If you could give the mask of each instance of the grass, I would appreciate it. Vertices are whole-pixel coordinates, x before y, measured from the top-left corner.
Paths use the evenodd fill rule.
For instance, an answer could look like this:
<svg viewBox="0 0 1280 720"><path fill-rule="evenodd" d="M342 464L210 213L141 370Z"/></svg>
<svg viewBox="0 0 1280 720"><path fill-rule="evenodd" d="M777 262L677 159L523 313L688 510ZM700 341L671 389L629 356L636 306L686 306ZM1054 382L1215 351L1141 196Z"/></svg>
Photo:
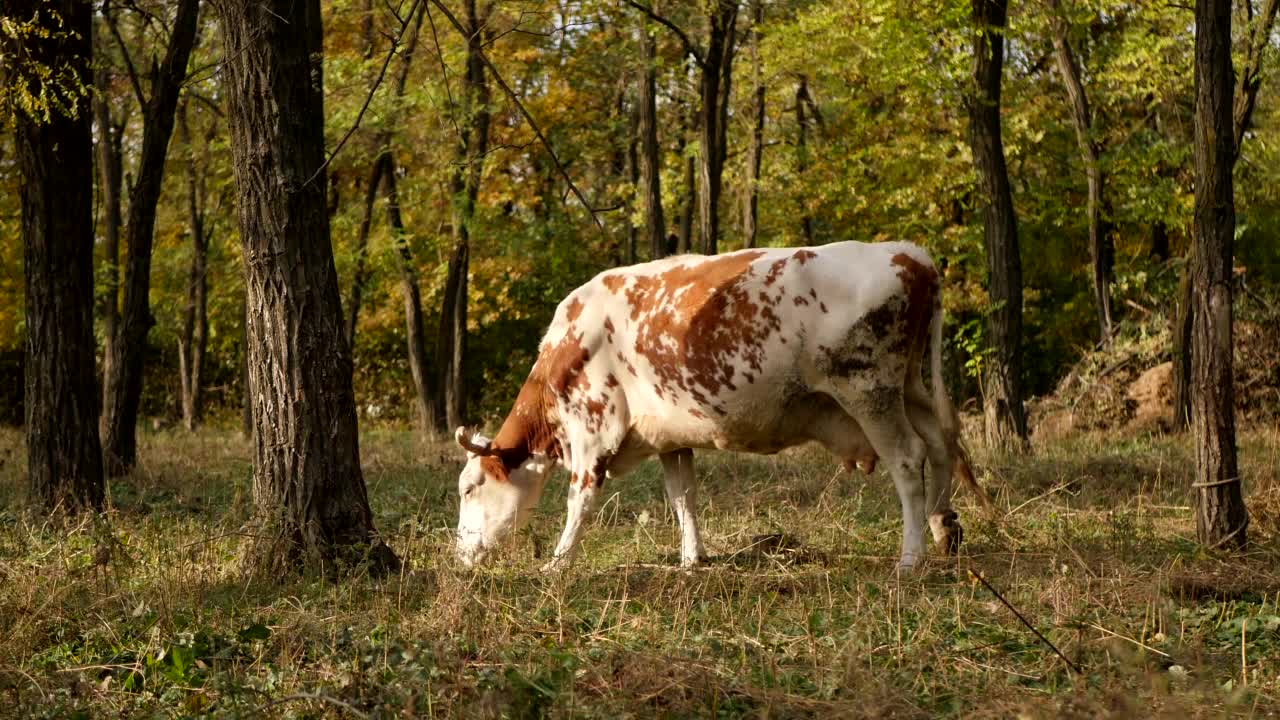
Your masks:
<svg viewBox="0 0 1280 720"><path fill-rule="evenodd" d="M251 507L249 445L233 433L147 434L136 474L112 485L110 512L66 527L47 524L20 511L25 465L20 432L0 431L0 713L17 717L566 717L1135 717L1273 716L1280 711L1280 432L1251 430L1242 435L1242 468L1253 516L1251 553L1240 559L1205 554L1196 544L1188 485L1192 460L1187 436L1079 435L1022 458L977 457L999 510L986 515L959 497L966 542L958 562L933 558L924 574L900 579L894 573L900 535L898 502L887 477L851 477L820 451L802 449L767 458L704 453L698 462L701 513L713 562L699 571L679 571L677 535L654 462L610 486L573 570L553 578L536 571L563 521L564 481L554 481L531 528L485 571L464 571L450 556L459 451L397 430L371 430L362 437L362 458L378 525L410 569L384 582L356 576L336 584L317 576L253 580L242 571L240 529ZM1078 676L967 571L978 570L1084 672Z"/></svg>

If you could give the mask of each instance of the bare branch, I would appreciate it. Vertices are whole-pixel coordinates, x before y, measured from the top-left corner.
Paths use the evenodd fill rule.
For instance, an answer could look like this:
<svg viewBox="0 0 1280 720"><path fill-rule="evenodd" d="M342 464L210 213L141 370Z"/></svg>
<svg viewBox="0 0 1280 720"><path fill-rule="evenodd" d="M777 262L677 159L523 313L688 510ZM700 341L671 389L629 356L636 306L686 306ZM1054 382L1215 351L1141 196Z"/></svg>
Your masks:
<svg viewBox="0 0 1280 720"><path fill-rule="evenodd" d="M130 82L139 105L144 109L147 105L147 101L142 90L137 74L126 44L119 31L115 17L111 13L104 11L104 17L110 30L118 45L125 63Z"/></svg>
<svg viewBox="0 0 1280 720"><path fill-rule="evenodd" d="M623 0L626 4L646 14L649 18L671 30L681 42L688 54L692 56L699 67L705 67L705 60L698 46L690 39L686 33L672 22L664 17L659 15L650 7L641 4L633 0Z"/></svg>
<svg viewBox="0 0 1280 720"><path fill-rule="evenodd" d="M603 229L603 225L592 206L577 187L535 120L483 51L478 50L477 54L499 85L518 109L545 149L569 188L589 213L598 228ZM430 0L445 16L462 36L467 37L468 33L459 21L440 0Z"/></svg>
<svg viewBox="0 0 1280 720"><path fill-rule="evenodd" d="M388 67L409 27L408 21L404 21L398 34L393 40L390 48L355 120L337 144L329 156L304 184L304 186L310 185L328 166L338 154L351 136L360 125L361 121L385 75ZM416 11L421 0L415 0L408 13L410 19Z"/></svg>

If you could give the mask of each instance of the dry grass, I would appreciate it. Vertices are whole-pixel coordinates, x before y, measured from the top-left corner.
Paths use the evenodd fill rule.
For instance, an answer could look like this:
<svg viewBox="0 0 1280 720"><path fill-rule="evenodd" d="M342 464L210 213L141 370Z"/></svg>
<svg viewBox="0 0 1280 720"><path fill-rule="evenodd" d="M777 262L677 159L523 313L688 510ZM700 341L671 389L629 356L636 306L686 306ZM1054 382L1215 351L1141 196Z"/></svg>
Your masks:
<svg viewBox="0 0 1280 720"><path fill-rule="evenodd" d="M922 576L900 579L894 573L900 530L897 502L887 477L851 478L819 451L799 451L768 458L706 454L700 462L701 506L714 563L690 573L675 568L678 544L655 465L611 485L577 566L562 577L542 577L536 555L553 543L563 517L563 482L554 483L531 530L488 570L465 572L449 556L457 452L394 430L369 432L361 442L377 523L411 568L388 582L355 577L336 585L316 576L252 582L241 572L239 528L250 506L248 445L226 432L146 436L138 473L112 487L112 511L69 527L46 526L18 512L23 464L18 432L0 434L0 577L0 715L32 717L188 716L263 717L817 716L826 717L1164 717L1273 716L1280 711L1280 434L1273 429L1243 435L1242 462L1253 517L1251 554L1241 559L1206 555L1196 546L1187 485L1191 460L1187 437L1077 436L1024 458L978 457L999 510L984 517L962 496L966 543L958 562L936 559ZM1085 672L1077 676L969 574L980 572Z"/></svg>

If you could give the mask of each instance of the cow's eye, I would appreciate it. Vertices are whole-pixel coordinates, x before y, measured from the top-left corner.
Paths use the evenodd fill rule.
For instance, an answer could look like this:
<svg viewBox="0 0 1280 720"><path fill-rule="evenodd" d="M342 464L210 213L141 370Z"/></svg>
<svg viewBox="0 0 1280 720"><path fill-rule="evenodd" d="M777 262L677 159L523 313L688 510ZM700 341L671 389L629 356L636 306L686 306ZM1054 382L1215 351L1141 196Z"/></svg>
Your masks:
<svg viewBox="0 0 1280 720"><path fill-rule="evenodd" d="M463 497L467 497L473 494L475 489L475 485L468 487L463 493Z"/></svg>

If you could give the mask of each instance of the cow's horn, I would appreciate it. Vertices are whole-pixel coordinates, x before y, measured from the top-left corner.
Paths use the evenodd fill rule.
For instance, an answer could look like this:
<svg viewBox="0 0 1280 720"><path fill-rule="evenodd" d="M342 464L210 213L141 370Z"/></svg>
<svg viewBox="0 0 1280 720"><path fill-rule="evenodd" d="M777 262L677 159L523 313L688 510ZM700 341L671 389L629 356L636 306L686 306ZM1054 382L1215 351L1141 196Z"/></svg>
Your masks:
<svg viewBox="0 0 1280 720"><path fill-rule="evenodd" d="M483 444L474 443L471 439L472 433L465 427L458 427L455 433L455 438L458 444L465 450L474 454L483 456L492 454L492 451L488 440Z"/></svg>

